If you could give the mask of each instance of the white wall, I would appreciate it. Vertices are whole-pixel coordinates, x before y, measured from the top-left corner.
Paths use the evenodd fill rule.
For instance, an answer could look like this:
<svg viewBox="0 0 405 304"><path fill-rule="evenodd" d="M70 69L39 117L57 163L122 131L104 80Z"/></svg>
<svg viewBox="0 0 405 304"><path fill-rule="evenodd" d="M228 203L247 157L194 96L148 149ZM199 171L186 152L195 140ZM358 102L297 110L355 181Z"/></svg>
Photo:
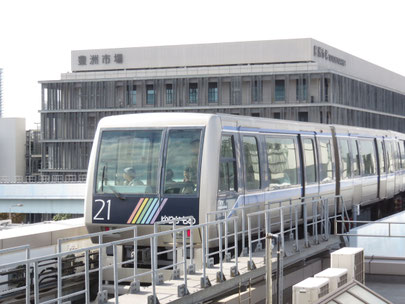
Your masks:
<svg viewBox="0 0 405 304"><path fill-rule="evenodd" d="M6 176L10 177L21 176L25 176L25 145L26 141L25 124L25 118L0 118L0 176Z"/></svg>

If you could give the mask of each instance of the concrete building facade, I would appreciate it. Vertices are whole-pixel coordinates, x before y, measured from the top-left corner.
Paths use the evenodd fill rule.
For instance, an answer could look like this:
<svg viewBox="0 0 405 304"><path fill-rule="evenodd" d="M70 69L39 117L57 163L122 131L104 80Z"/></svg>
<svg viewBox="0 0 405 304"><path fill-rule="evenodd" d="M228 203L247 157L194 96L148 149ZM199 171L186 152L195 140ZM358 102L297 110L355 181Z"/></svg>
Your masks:
<svg viewBox="0 0 405 304"><path fill-rule="evenodd" d="M104 116L151 111L214 112L253 116L338 124L405 131L405 77L394 73L313 39L296 39L291 40L261 41L211 44L72 51L71 62L72 72L63 74L60 80L42 82L41 132L42 136L42 174L61 175L85 175L93 138L98 121Z"/></svg>
<svg viewBox="0 0 405 304"><path fill-rule="evenodd" d="M13 179L17 176L25 176L25 143L26 138L25 123L25 118L0 118L0 178L4 178L7 180Z"/></svg>

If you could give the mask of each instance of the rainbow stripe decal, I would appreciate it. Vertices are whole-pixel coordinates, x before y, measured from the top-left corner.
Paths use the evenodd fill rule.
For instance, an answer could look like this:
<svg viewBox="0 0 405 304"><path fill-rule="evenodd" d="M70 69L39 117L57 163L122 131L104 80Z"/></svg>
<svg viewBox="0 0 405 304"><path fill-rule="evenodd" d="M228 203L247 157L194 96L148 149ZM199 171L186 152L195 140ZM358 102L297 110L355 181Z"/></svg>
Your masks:
<svg viewBox="0 0 405 304"><path fill-rule="evenodd" d="M160 204L158 198L140 198L137 204L127 222L127 224L153 224L156 220L161 211L165 205L168 199L164 198L160 199Z"/></svg>

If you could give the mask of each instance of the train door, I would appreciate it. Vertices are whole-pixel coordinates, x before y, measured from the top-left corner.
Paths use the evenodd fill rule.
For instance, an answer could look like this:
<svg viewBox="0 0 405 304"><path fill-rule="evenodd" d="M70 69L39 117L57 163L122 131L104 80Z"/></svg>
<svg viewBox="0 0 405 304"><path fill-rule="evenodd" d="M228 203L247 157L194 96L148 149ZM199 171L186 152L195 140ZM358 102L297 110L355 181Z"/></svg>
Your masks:
<svg viewBox="0 0 405 304"><path fill-rule="evenodd" d="M400 153L398 149L398 141L396 140L395 139L392 143L394 159L395 161L395 188L394 193L396 194L400 192L401 190L402 179L400 163L401 161L400 157Z"/></svg>
<svg viewBox="0 0 405 304"><path fill-rule="evenodd" d="M375 143L373 139L361 139L357 141L360 145L360 150L362 173L362 178L361 176L362 184L362 203L375 201L377 199L378 185L377 165L376 160L376 150Z"/></svg>
<svg viewBox="0 0 405 304"><path fill-rule="evenodd" d="M319 165L318 167L320 188L319 186L319 194L322 196L334 195L336 190L335 177L334 154L332 142L332 138L324 136L317 136L318 144L319 159L318 161Z"/></svg>
<svg viewBox="0 0 405 304"><path fill-rule="evenodd" d="M339 162L340 174L340 194L342 195L344 202L346 206L351 206L353 199L353 188L352 167L352 163L350 149L350 137L341 137L337 139L339 154L340 164Z"/></svg>
<svg viewBox="0 0 405 304"><path fill-rule="evenodd" d="M303 160L304 182L303 184L306 197L311 197L319 195L319 185L317 159L315 140L315 136L307 136L301 135L302 150Z"/></svg>
<svg viewBox="0 0 405 304"><path fill-rule="evenodd" d="M362 203L361 202L362 196L362 189L361 170L361 166L359 149L357 140L353 138L350 140L351 148L352 172L353 182L353 205Z"/></svg>
<svg viewBox="0 0 405 304"><path fill-rule="evenodd" d="M262 181L260 153L259 137L252 135L247 135L243 134L242 137L242 144L241 148L243 152L243 161L244 183L244 205L262 203L265 201L264 194L262 189Z"/></svg>
<svg viewBox="0 0 405 304"><path fill-rule="evenodd" d="M400 172L400 182L399 191L401 192L405 190L405 183L404 185L405 179L405 160L404 147L404 143L403 141L399 139L398 142L398 151L399 167L398 171Z"/></svg>
<svg viewBox="0 0 405 304"><path fill-rule="evenodd" d="M384 158L385 152L385 148L383 147L383 143L382 139L376 139L377 149L378 168L379 182L378 181L379 186L378 190L379 195L379 199L382 200L386 198L387 186L387 169L385 157Z"/></svg>
<svg viewBox="0 0 405 304"><path fill-rule="evenodd" d="M235 207L242 206L244 203L240 192L241 188L238 181L239 176L238 172L237 159L241 159L237 155L238 147L238 142L235 138L235 135L229 134L222 134L221 141L219 171L219 179L217 201L217 211L226 210Z"/></svg>
<svg viewBox="0 0 405 304"><path fill-rule="evenodd" d="M386 191L386 197L391 199L394 195L395 191L395 160L393 152L393 144L391 140L384 140L384 142L386 150L387 177L386 186L387 184Z"/></svg>

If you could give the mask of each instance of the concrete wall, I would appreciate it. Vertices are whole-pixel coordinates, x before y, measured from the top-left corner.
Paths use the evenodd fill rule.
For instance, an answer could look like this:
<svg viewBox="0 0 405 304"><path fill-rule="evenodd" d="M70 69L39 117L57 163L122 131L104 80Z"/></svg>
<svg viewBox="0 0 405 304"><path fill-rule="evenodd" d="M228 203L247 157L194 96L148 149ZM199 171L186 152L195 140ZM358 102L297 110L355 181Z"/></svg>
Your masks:
<svg viewBox="0 0 405 304"><path fill-rule="evenodd" d="M26 139L25 126L25 118L0 118L0 176L5 176L12 177L25 175L25 143Z"/></svg>

